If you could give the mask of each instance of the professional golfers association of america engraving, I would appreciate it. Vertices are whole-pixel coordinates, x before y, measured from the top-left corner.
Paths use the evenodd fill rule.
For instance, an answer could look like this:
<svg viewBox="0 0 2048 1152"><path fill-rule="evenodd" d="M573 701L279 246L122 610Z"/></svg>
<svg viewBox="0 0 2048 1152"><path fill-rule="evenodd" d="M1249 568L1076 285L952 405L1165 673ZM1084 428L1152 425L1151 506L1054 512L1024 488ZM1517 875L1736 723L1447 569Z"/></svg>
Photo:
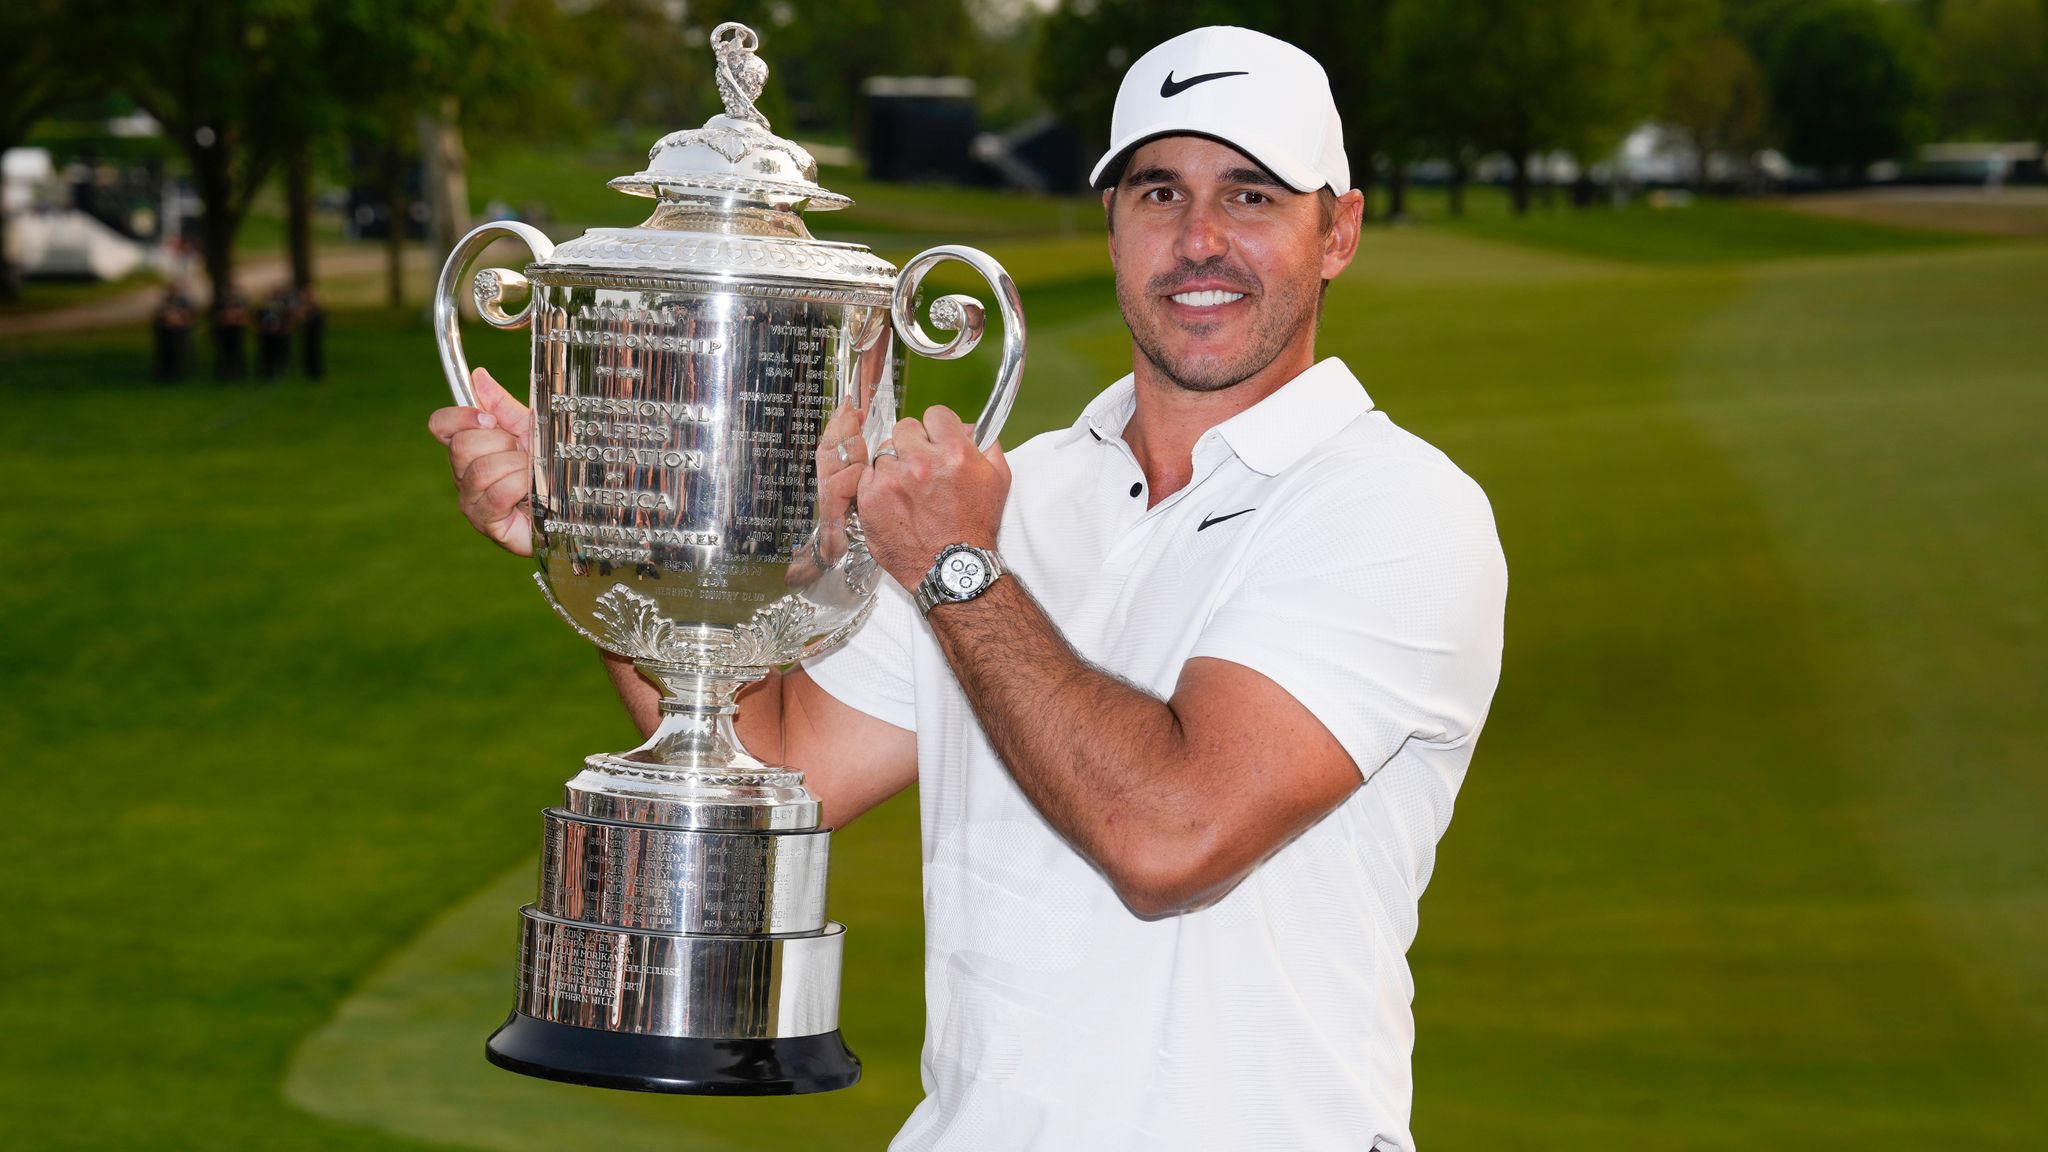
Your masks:
<svg viewBox="0 0 2048 1152"><path fill-rule="evenodd" d="M524 223L487 223L462 240L442 271L434 304L442 364L458 404L474 405L457 319L465 295L495 328L531 328L531 504L538 583L550 604L585 639L632 662L662 689L661 724L640 748L588 757L558 806L545 811L540 894L522 913L515 1010L487 1045L492 1061L521 1072L587 1084L670 1092L765 1094L826 1090L854 1083L860 1067L837 1032L842 929L825 916L829 834L800 774L758 761L738 743L732 723L737 692L772 669L831 647L862 623L880 579L853 509L820 502L821 433L834 411L847 402L869 414L859 434L874 448L894 422L906 349L941 359L966 355L982 336L983 306L969 296L943 296L929 312L944 341L928 336L917 317L919 284L936 263L959 259L989 281L1003 319L998 381L975 429L980 443L993 441L1011 405L1023 362L1024 322L1014 283L986 254L954 245L928 250L899 271L863 247L813 238L802 214L851 204L818 184L813 157L775 134L753 104L769 74L751 29L726 23L712 33L723 114L657 142L643 171L611 181L618 190L656 200L651 217L634 228L597 228L559 246ZM465 275L494 242L521 241L534 262Z"/></svg>

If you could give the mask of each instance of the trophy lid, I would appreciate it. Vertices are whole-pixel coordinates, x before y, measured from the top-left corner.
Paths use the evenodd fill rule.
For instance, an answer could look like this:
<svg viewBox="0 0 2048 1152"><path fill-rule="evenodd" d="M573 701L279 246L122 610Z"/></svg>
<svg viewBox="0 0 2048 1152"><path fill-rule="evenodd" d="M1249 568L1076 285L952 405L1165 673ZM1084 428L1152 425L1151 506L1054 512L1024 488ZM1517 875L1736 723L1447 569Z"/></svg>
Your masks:
<svg viewBox="0 0 2048 1152"><path fill-rule="evenodd" d="M609 181L609 186L628 193L667 201L736 199L796 211L831 211L851 206L851 199L818 185L816 160L802 147L769 131L769 122L754 106L768 75L768 67L755 53L760 40L753 30L735 21L717 25L710 37L716 61L716 81L725 110L699 128L673 132L655 143L645 170Z"/></svg>

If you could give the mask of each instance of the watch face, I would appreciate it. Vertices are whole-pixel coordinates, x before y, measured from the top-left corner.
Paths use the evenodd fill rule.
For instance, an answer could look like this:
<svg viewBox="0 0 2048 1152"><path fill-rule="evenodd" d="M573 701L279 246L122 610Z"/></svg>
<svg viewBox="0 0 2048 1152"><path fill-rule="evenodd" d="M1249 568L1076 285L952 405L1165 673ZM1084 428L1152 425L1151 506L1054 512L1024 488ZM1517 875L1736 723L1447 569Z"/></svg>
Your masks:
<svg viewBox="0 0 2048 1152"><path fill-rule="evenodd" d="M938 582L945 595L956 600L971 598L989 582L988 567L979 555L966 549L956 549L941 555L938 564Z"/></svg>

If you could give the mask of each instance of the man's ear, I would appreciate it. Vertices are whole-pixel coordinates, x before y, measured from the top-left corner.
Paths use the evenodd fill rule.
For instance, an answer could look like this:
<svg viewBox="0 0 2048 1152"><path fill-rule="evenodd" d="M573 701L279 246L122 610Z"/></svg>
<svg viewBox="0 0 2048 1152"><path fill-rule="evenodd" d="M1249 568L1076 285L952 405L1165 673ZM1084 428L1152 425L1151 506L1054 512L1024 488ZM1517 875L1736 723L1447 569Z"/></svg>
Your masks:
<svg viewBox="0 0 2048 1152"><path fill-rule="evenodd" d="M1322 263L1322 278L1326 281L1335 279L1354 259L1361 236L1365 193L1355 188L1337 197L1330 229L1324 239L1324 251Z"/></svg>

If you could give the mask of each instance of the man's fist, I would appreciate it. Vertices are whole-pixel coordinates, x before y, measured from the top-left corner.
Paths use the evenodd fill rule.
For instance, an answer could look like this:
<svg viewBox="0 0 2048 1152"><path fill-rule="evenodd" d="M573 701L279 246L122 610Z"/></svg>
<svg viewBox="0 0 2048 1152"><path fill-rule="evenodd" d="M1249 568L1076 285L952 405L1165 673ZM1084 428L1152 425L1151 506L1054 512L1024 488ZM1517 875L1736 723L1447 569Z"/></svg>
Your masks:
<svg viewBox="0 0 2048 1152"><path fill-rule="evenodd" d="M870 549L879 564L907 589L916 586L945 547L962 542L995 549L1011 476L1000 446L993 443L985 454L975 448L972 431L948 408L937 406L927 410L923 421L905 418L896 425L888 442L876 452L858 485L858 504Z"/></svg>
<svg viewBox="0 0 2048 1152"><path fill-rule="evenodd" d="M429 430L448 448L461 510L478 531L512 553L532 556L532 525L530 509L531 415L528 408L503 389L482 367L471 373L471 382L480 407L449 407L436 410L429 419Z"/></svg>

